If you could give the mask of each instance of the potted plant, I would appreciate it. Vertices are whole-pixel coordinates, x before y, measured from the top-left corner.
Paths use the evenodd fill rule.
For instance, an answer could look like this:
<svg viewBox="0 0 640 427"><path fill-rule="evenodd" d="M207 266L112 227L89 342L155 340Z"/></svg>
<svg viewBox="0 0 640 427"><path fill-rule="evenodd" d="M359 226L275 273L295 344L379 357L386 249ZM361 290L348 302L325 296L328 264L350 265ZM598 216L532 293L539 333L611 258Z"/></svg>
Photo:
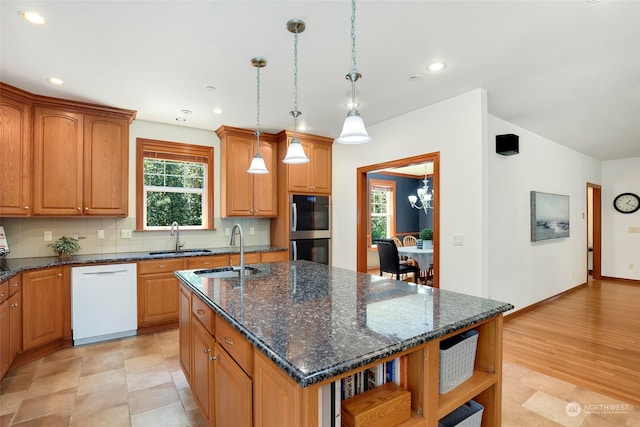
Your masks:
<svg viewBox="0 0 640 427"><path fill-rule="evenodd" d="M433 247L433 241L432 243L433 237L433 230L429 228L425 228L420 231L419 235L419 239L425 241L426 241L425 247Z"/></svg>
<svg viewBox="0 0 640 427"><path fill-rule="evenodd" d="M62 236L52 243L46 246L52 247L60 259L70 259L72 254L78 252L81 248L78 240L72 237Z"/></svg>

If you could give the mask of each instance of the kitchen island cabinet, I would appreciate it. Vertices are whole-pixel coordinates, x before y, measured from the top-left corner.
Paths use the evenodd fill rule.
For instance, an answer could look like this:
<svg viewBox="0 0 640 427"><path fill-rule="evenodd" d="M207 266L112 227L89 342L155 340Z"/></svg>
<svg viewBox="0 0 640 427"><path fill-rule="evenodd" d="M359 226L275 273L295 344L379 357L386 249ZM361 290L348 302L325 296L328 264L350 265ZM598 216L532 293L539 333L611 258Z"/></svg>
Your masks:
<svg viewBox="0 0 640 427"><path fill-rule="evenodd" d="M255 265L260 271L244 280L203 277L190 270L175 272L184 287L192 292L192 299L206 304L216 314L214 349L220 340L216 331L221 323L233 328L252 346L252 370L247 372L253 385L252 415L255 426L317 426L319 418L328 416L317 403L323 387L368 368L403 357L404 387L411 392L411 412L409 420L398 424L405 426L434 426L443 417L472 398L484 407L483 426L499 426L501 410L502 313L512 308L510 304L350 271L305 261L294 261ZM471 329L479 336L472 377L447 393L439 395L439 348L441 340ZM214 408L217 397L215 389L212 396Z"/></svg>

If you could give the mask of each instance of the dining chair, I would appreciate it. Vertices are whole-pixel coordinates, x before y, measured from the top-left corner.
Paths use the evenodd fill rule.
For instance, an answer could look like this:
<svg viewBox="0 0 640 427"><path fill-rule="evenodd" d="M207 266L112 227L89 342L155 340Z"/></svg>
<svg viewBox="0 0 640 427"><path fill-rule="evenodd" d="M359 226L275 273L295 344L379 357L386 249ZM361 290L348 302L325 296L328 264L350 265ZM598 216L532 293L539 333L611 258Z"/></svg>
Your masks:
<svg viewBox="0 0 640 427"><path fill-rule="evenodd" d="M401 264L396 244L392 239L377 239L375 242L377 246L380 264L380 275L383 276L383 273L390 273L395 275L397 280L399 280L401 274L409 274L413 273L414 282L418 283L420 272L419 267L415 265Z"/></svg>
<svg viewBox="0 0 640 427"><path fill-rule="evenodd" d="M417 238L413 236L408 235L403 238L403 246L417 246Z"/></svg>

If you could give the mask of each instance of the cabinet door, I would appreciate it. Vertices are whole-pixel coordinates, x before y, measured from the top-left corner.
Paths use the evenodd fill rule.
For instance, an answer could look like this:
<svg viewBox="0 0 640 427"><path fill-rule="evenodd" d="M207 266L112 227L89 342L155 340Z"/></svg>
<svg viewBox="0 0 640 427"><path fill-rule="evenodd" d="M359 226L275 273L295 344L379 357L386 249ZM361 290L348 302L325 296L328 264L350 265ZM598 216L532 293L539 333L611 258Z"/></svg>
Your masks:
<svg viewBox="0 0 640 427"><path fill-rule="evenodd" d="M83 215L114 216L126 217L128 210L128 189L129 125L127 120L90 115L85 115L83 120L84 124L84 135L83 154L84 158L83 203Z"/></svg>
<svg viewBox="0 0 640 427"><path fill-rule="evenodd" d="M0 100L0 183L0 216L25 216L30 214L32 153L31 110L29 105L3 96Z"/></svg>
<svg viewBox="0 0 640 427"><path fill-rule="evenodd" d="M259 174L253 175L253 212L254 216L267 217L276 217L278 213L277 210L277 151L277 144L274 142L269 142L261 140L260 145L260 152L269 171L269 174Z"/></svg>
<svg viewBox="0 0 640 427"><path fill-rule="evenodd" d="M247 375L223 349L216 343L214 347L215 357L214 365L215 421L215 426L227 426L231 425L239 427L252 427L252 384L251 380Z"/></svg>
<svg viewBox="0 0 640 427"><path fill-rule="evenodd" d="M191 344L190 340L191 318L191 292L184 286L180 284L180 296L179 319L179 349L180 363L186 378L189 383L191 383Z"/></svg>
<svg viewBox="0 0 640 427"><path fill-rule="evenodd" d="M192 367L191 388L194 398L207 424L212 426L213 412L213 385L214 383L212 361L213 363L213 349L214 345L213 338L197 319L193 318L191 324Z"/></svg>
<svg viewBox="0 0 640 427"><path fill-rule="evenodd" d="M300 419L301 409L301 397L298 392L299 388L295 382L286 376L286 374L258 351L254 351L254 372L253 376L254 394L254 409L253 414L256 426L296 427L302 424Z"/></svg>
<svg viewBox="0 0 640 427"><path fill-rule="evenodd" d="M82 114L67 112L54 109L35 107L34 112L34 180L33 187L34 191L33 210L33 215L56 215L69 216L82 215L83 143L83 137Z"/></svg>
<svg viewBox="0 0 640 427"><path fill-rule="evenodd" d="M7 371L11 363L10 354L10 319L9 300L0 303L0 378L2 378Z"/></svg>
<svg viewBox="0 0 640 427"><path fill-rule="evenodd" d="M248 137L243 137L234 135L230 135L223 141L224 147L224 164L221 188L221 212L222 216L253 216L253 175L246 172L250 165L253 154L252 155L253 140Z"/></svg>
<svg viewBox="0 0 640 427"><path fill-rule="evenodd" d="M306 154L310 159L309 163L287 165L288 173L288 189L290 192L309 193L311 190L311 183L310 179L311 175L311 169L313 166L313 160L311 156L310 144L306 142L300 141ZM282 148L284 151L290 142L290 138L287 138L287 144Z"/></svg>
<svg viewBox="0 0 640 427"><path fill-rule="evenodd" d="M10 360L13 361L18 354L22 351L22 303L21 292L18 292L11 296L9 303L9 307L10 315L9 313L10 335Z"/></svg>
<svg viewBox="0 0 640 427"><path fill-rule="evenodd" d="M145 326L154 324L178 321L179 313L179 282L172 272L168 273L147 274L138 276L138 327Z"/></svg>
<svg viewBox="0 0 640 427"><path fill-rule="evenodd" d="M23 349L27 350L62 339L64 334L63 328L64 310L68 305L64 300L65 295L62 268L53 268L35 271L23 272L22 287L23 314L22 318L23 332Z"/></svg>
<svg viewBox="0 0 640 427"><path fill-rule="evenodd" d="M311 154L310 155L313 163L310 172L311 189L314 193L331 194L331 160L332 162L331 149L331 145L311 144L310 147Z"/></svg>

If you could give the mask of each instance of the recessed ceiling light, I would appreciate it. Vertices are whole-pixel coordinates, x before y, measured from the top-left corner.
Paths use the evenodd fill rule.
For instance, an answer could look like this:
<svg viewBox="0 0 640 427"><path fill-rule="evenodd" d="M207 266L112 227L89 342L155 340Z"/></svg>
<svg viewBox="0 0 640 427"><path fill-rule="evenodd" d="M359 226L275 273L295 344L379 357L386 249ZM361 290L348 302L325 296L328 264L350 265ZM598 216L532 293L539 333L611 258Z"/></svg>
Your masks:
<svg viewBox="0 0 640 427"><path fill-rule="evenodd" d="M409 75L408 78L409 81L417 81L421 79L421 76L417 74L412 74L414 75Z"/></svg>
<svg viewBox="0 0 640 427"><path fill-rule="evenodd" d="M174 119L178 122L185 122L186 120L186 119L181 117L177 117Z"/></svg>
<svg viewBox="0 0 640 427"><path fill-rule="evenodd" d="M447 67L447 64L444 62L437 61L439 62L433 62L429 64L426 68L427 71L432 72L439 72L443 70Z"/></svg>
<svg viewBox="0 0 640 427"><path fill-rule="evenodd" d="M64 83L65 82L61 79L54 77L48 77L47 80L49 82L56 85L63 85Z"/></svg>
<svg viewBox="0 0 640 427"><path fill-rule="evenodd" d="M47 23L46 19L36 12L30 11L21 11L20 14L21 17L28 22L39 25L44 25Z"/></svg>
<svg viewBox="0 0 640 427"><path fill-rule="evenodd" d="M216 108L218 107L214 108L213 108L212 112L215 114L222 114L223 110L220 108Z"/></svg>
<svg viewBox="0 0 640 427"><path fill-rule="evenodd" d="M188 115L192 114L192 111L188 109L183 109L179 112L186 115Z"/></svg>
<svg viewBox="0 0 640 427"><path fill-rule="evenodd" d="M208 85L207 87L206 85L206 89L210 91L215 91L216 89L216 87L212 85Z"/></svg>

